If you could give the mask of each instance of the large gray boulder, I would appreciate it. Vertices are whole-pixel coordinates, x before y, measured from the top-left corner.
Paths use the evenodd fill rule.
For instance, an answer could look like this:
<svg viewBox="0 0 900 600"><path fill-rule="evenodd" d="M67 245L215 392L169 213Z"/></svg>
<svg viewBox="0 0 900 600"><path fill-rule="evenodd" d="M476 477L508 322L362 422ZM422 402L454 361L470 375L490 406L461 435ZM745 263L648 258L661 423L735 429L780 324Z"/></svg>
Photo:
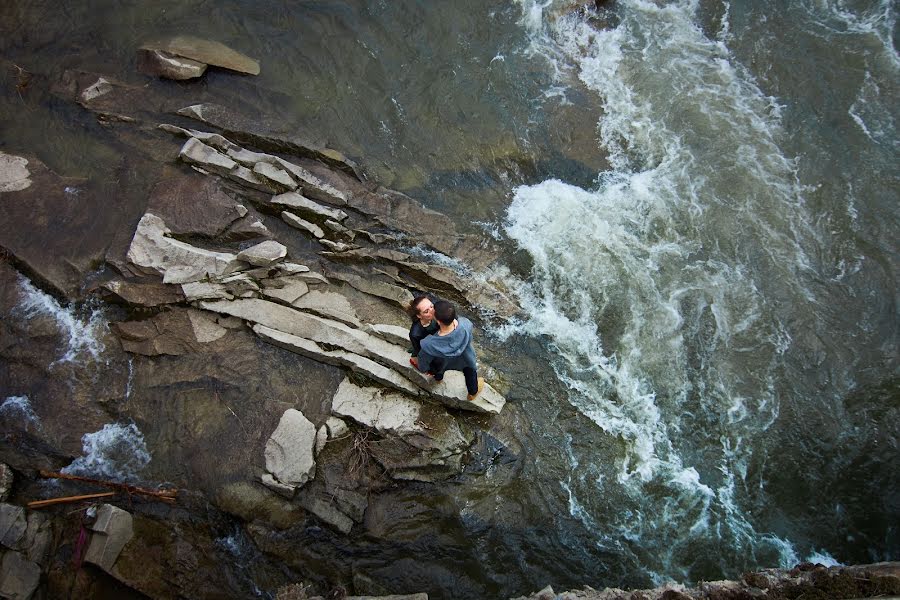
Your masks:
<svg viewBox="0 0 900 600"><path fill-rule="evenodd" d="M328 273L332 278L337 279L364 293L387 300L405 309L413 299L413 295L408 289L382 281L380 281L373 276L364 277L351 273L329 269Z"/></svg>
<svg viewBox="0 0 900 600"><path fill-rule="evenodd" d="M332 414L351 419L384 435L385 439L374 445L374 456L391 474L394 478L424 481L433 481L451 476L461 470L461 456L471 442L462 432L456 420L441 408L433 405L423 405L405 395L392 391L371 387L362 387L345 378L339 386L332 400Z"/></svg>
<svg viewBox="0 0 900 600"><path fill-rule="evenodd" d="M238 317L242 319L319 343L338 348L372 359L396 370L403 369L411 371L408 364L408 354L405 349L385 341L373 335L333 320L324 318L261 299L250 298L227 301L201 302L201 308L211 311Z"/></svg>
<svg viewBox="0 0 900 600"><path fill-rule="evenodd" d="M245 268L247 264L238 260L235 254L206 250L169 237L171 231L160 217L148 212L141 219L138 225L127 254L129 261L149 273L162 274L164 283L183 283L199 281L208 277L219 277Z"/></svg>
<svg viewBox="0 0 900 600"><path fill-rule="evenodd" d="M315 290L303 295L293 302L293 305L300 309L326 318L335 320L355 328L363 327L353 306L345 296L335 292Z"/></svg>
<svg viewBox="0 0 900 600"><path fill-rule="evenodd" d="M288 409L282 416L276 429L266 443L264 455L267 470L276 481L283 485L298 488L314 477L315 469L314 451L316 436L316 427L297 409Z"/></svg>

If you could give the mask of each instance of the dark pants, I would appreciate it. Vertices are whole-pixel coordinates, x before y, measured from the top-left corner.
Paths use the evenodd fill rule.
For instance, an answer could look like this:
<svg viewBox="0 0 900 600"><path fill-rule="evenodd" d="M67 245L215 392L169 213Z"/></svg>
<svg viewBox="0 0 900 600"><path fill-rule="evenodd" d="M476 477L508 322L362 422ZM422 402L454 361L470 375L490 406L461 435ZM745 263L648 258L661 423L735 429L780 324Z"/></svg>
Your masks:
<svg viewBox="0 0 900 600"><path fill-rule="evenodd" d="M469 395L476 395L478 391L477 370L471 367L464 367L462 370L465 380L466 387ZM446 368L446 360L442 358L435 358L431 364L435 380L442 381Z"/></svg>

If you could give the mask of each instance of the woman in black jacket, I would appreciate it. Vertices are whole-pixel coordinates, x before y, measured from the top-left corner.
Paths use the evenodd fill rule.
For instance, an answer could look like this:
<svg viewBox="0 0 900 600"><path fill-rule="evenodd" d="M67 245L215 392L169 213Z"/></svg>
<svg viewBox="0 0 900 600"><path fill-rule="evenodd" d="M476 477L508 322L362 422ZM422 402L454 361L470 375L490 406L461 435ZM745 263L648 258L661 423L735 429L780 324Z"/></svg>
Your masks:
<svg viewBox="0 0 900 600"><path fill-rule="evenodd" d="M418 368L418 355L421 348L420 344L422 339L437 332L440 327L434 317L434 304L437 300L432 294L423 294L416 297L412 300L407 308L407 313L411 316L412 322L409 333L409 337L412 347L410 362L415 368Z"/></svg>

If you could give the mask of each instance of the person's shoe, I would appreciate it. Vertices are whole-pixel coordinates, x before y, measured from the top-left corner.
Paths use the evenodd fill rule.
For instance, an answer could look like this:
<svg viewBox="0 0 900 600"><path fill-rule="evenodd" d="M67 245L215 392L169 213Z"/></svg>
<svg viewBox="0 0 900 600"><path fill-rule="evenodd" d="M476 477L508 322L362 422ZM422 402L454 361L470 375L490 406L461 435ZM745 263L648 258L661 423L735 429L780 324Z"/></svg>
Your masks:
<svg viewBox="0 0 900 600"><path fill-rule="evenodd" d="M474 401L477 396L483 391L485 380L481 377L477 377L477 390L476 394L467 394L467 401Z"/></svg>
<svg viewBox="0 0 900 600"><path fill-rule="evenodd" d="M418 369L418 362L417 357L410 357L409 362L414 368Z"/></svg>

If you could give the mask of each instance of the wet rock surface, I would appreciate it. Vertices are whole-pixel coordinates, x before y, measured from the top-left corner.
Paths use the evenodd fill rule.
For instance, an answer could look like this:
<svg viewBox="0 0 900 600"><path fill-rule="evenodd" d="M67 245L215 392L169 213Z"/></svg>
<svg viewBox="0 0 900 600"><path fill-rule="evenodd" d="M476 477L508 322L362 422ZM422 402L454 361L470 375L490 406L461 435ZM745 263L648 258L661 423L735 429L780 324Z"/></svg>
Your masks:
<svg viewBox="0 0 900 600"><path fill-rule="evenodd" d="M449 251L469 245L443 216L423 209L415 200L367 184L359 167L338 152L212 105L196 105L180 113L216 127L214 132L167 124L152 91L98 74L69 71L59 81L54 93L96 114L125 145L153 140L152 151L141 145L146 191L119 211L102 209L85 184L60 178L31 157L10 158L2 196L6 219L0 229L4 313L18 317L0 328L5 362L0 381L22 401L22 412L2 416L9 426L1 458L28 474L4 508L4 569L23 597L44 584L52 594L66 586L65 563L77 552L89 570L77 589L129 589L151 597L207 597L211 590L224 589L227 597L246 596L248 581L235 581L227 565L212 558L238 543L269 553L252 560L267 581L289 583L311 568L317 589L327 590L341 582L364 592L380 588L373 580L314 567L314 552L362 535L379 520L366 517L371 498L399 485L440 482L460 475L478 427L467 414L500 414L504 402L468 403L462 379L450 376L438 386L410 367L404 332L409 320L401 308L423 287L421 260L401 250L415 232L435 232L434 243ZM181 489L176 507L114 497L96 511L49 509L47 520L22 507L25 499L92 492L79 483L43 487L35 478L36 468L57 470L71 464L100 479L158 482ZM461 302L461 311L499 310L466 302L468 291L484 285L464 276L440 278L441 291ZM41 198L62 188L70 201L57 223ZM310 545L311 553L294 556L286 539L310 543L310 530L337 537ZM103 463L80 456L112 443ZM333 256L365 249L363 261ZM94 232L81 244L71 239L79 232ZM436 220L434 228L413 226L419 220Z"/></svg>
<svg viewBox="0 0 900 600"><path fill-rule="evenodd" d="M138 50L138 70L144 73L179 80L189 79L201 76L209 65L215 66L251 75L259 75L260 67L257 61L218 42L186 35L180 35L144 43Z"/></svg>
<svg viewBox="0 0 900 600"><path fill-rule="evenodd" d="M549 586L531 595L519 597L513 600L702 600L724 600L805 598L826 599L875 597L900 593L900 563L888 562L868 565L827 567L820 564L803 563L791 569L772 569L746 574L739 580L705 582L696 587L688 587L674 583L652 589L636 590L624 590L613 588L598 590L587 588L583 590L557 593Z"/></svg>
<svg viewBox="0 0 900 600"><path fill-rule="evenodd" d="M524 453L507 434L521 424L503 396L510 388L496 379L476 402L467 403L460 373L437 385L409 367L402 304L424 289L455 300L467 315L515 316L517 304L502 286L428 259L432 250L461 259L483 274L496 254L483 240L460 234L446 216L424 209L414 198L376 186L355 162L278 120L184 97L175 108L145 86L126 83L102 74L68 71L53 92L91 113L128 152L120 185L144 191L112 206L109 191L56 175L27 153L8 154L0 191L0 310L13 318L0 320L0 383L29 409L3 416L1 457L18 475L3 506L3 594L27 596L43 585L48 597L69 593L86 598L101 590L122 592L119 597L250 597L258 593L254 581L268 582L266 593L297 581L309 581L320 596L337 588L386 596L401 571L404 583L440 580L460 586L470 598L483 589L472 578L406 557L388 567L376 561L382 549L414 556L428 541L404 531L404 519L442 514L475 520L495 509L489 496L476 506L459 507L445 497L454 486L490 477L492 482L515 480ZM107 552L100 537L118 529L87 521L87 511L66 506L40 513L24 507L33 498L95 492L93 488L39 482L36 469L67 467L99 445L109 424L134 433L127 451L144 450L153 460L95 474L179 487L175 506L118 496L106 503L133 531L117 552ZM72 565L83 523L100 568L85 567L72 588ZM763 597L760 578L722 589ZM283 416L298 413L300 427L280 431ZM874 589L891 591L892 575L881 574ZM431 494L439 496L439 510L416 503ZM591 590L560 597L612 598Z"/></svg>

